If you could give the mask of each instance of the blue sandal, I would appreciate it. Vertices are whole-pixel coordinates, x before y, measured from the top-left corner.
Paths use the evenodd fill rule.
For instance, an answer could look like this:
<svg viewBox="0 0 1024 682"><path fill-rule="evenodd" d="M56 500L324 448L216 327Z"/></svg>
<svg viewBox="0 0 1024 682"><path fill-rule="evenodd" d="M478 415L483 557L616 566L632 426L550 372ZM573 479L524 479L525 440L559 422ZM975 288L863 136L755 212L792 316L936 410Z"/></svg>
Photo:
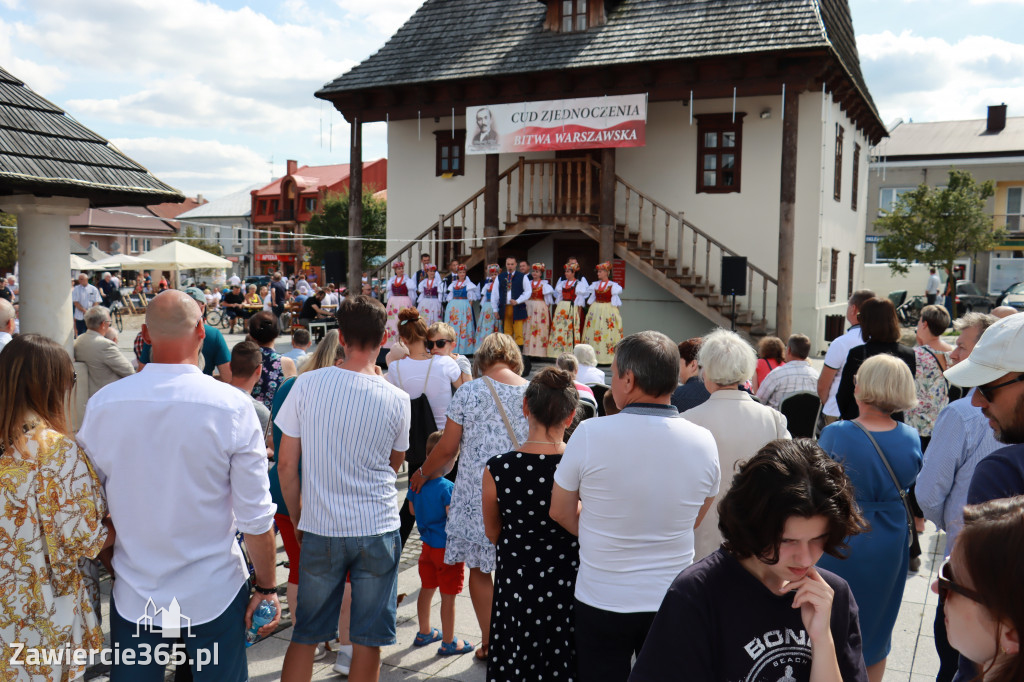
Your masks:
<svg viewBox="0 0 1024 682"><path fill-rule="evenodd" d="M441 640L442 636L441 632L436 628L432 628L430 634L418 633L413 643L414 646L420 647Z"/></svg>
<svg viewBox="0 0 1024 682"><path fill-rule="evenodd" d="M475 649L474 645L464 640L456 639L449 643L442 642L437 652L438 656L446 656L459 655L469 653ZM462 642L462 646L457 646L460 641Z"/></svg>

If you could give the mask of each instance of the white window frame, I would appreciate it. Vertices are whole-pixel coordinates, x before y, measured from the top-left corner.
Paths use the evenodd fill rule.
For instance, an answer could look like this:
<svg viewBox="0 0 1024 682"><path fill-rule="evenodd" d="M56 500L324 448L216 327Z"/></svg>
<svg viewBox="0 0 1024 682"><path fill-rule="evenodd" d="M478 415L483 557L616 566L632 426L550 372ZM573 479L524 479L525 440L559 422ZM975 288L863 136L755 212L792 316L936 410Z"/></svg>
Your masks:
<svg viewBox="0 0 1024 682"><path fill-rule="evenodd" d="M904 193L915 190L917 187L885 187L880 189L878 211L878 215L882 216L884 211L891 211L894 204L897 198Z"/></svg>
<svg viewBox="0 0 1024 682"><path fill-rule="evenodd" d="M145 238L143 240L143 250L148 252L148 251L152 249L152 245L151 239Z"/></svg>
<svg viewBox="0 0 1024 682"><path fill-rule="evenodd" d="M1005 225L1007 232L1019 232L1024 231L1024 186L1012 186L1007 188L1006 203ZM1015 210L1011 211L1011 194L1016 194L1016 201L1017 205Z"/></svg>
<svg viewBox="0 0 1024 682"><path fill-rule="evenodd" d="M131 237L130 240L130 251L133 253L139 253L139 238Z"/></svg>

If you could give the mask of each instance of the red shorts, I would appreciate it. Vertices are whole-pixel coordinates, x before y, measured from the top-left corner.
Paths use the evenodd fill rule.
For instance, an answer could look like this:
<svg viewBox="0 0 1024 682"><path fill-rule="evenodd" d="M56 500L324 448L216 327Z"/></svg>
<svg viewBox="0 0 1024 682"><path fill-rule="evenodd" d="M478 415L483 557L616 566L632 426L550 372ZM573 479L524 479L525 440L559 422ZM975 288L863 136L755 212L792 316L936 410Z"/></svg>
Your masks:
<svg viewBox="0 0 1024 682"><path fill-rule="evenodd" d="M279 533L281 537L289 564L289 572L287 582L293 584L298 584L300 563L300 546L295 536L294 529L290 516L281 514L275 514L275 522Z"/></svg>
<svg viewBox="0 0 1024 682"><path fill-rule="evenodd" d="M422 588L427 589L440 588L440 593L448 595L456 595L462 593L464 581L464 563L460 562L454 565L444 563L445 548L435 548L423 543L418 565Z"/></svg>

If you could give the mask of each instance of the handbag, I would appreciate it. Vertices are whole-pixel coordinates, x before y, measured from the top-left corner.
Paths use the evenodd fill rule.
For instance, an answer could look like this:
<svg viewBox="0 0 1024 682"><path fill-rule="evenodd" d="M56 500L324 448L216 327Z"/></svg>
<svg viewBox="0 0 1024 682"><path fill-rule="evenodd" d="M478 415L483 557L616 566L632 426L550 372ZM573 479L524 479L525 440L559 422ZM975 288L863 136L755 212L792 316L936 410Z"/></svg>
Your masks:
<svg viewBox="0 0 1024 682"><path fill-rule="evenodd" d="M426 450L426 444L430 435L437 430L435 418L426 391L434 356L431 356L424 382L422 395L410 400L411 412L409 447L407 451L405 460L408 464L408 471L412 472L421 467L429 454ZM400 362L396 362L393 369L400 388L402 384L399 370Z"/></svg>
<svg viewBox="0 0 1024 682"><path fill-rule="evenodd" d="M862 424L851 420L851 423L858 427L869 439L882 461L890 477L897 489L901 500L906 511L907 519L908 534L912 541L914 533L914 527L913 514L908 501L908 493L900 485L898 480L885 455L870 431L865 428Z"/></svg>
<svg viewBox="0 0 1024 682"><path fill-rule="evenodd" d="M510 421L493 385L493 380L488 377L484 377L485 383L488 387L492 395L499 412L505 425L507 432L515 450L520 449L520 444L515 434Z"/></svg>

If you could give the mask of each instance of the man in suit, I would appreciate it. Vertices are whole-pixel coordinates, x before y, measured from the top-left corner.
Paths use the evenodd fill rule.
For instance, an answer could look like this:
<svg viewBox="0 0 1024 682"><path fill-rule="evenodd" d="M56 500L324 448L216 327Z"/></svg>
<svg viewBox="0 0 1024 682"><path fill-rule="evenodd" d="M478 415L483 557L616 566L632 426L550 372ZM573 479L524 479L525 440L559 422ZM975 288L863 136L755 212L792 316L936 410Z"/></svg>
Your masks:
<svg viewBox="0 0 1024 682"><path fill-rule="evenodd" d="M85 317L86 332L76 339L74 345L75 361L83 363L88 367L88 396L90 397L103 387L123 377L134 374L134 370L129 362L114 342L104 337L111 324L109 311L105 307L97 306L86 310Z"/></svg>
<svg viewBox="0 0 1024 682"><path fill-rule="evenodd" d="M525 302L521 304L516 303L517 299L523 294L526 284L526 276L516 270L517 260L514 256L508 256L505 262L506 270L498 276L498 286L492 287L492 305L500 319L504 320L504 333L514 337L516 344L522 347L524 343L523 324L528 317Z"/></svg>
<svg viewBox="0 0 1024 682"><path fill-rule="evenodd" d="M430 255L426 253L421 253L421 268L416 274L415 281L417 288L419 284L426 276L426 270L431 261Z"/></svg>

